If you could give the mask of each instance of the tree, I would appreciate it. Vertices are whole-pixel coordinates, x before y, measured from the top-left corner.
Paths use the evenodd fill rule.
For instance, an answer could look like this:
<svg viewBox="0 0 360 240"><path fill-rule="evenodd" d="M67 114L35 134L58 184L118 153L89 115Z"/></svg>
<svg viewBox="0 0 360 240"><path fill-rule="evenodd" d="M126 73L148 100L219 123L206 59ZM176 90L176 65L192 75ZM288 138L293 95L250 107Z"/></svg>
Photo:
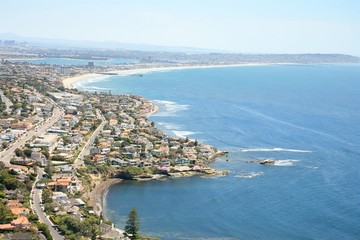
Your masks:
<svg viewBox="0 0 360 240"><path fill-rule="evenodd" d="M47 178L52 178L53 174L53 167L51 162L49 160L47 164L48 165L46 165L44 170L47 175Z"/></svg>
<svg viewBox="0 0 360 240"><path fill-rule="evenodd" d="M0 224L8 223L14 219L15 217L12 213L10 209L0 201Z"/></svg>
<svg viewBox="0 0 360 240"><path fill-rule="evenodd" d="M18 188L20 182L15 178L5 178L3 182L3 183L5 186L7 190L16 190L14 189Z"/></svg>
<svg viewBox="0 0 360 240"><path fill-rule="evenodd" d="M24 153L26 157L30 158L32 153L32 150L27 148L28 149L24 149L23 152Z"/></svg>
<svg viewBox="0 0 360 240"><path fill-rule="evenodd" d="M38 227L39 231L41 231L43 233L47 240L53 240L52 236L51 235L50 231L47 225L43 223L38 223Z"/></svg>
<svg viewBox="0 0 360 240"><path fill-rule="evenodd" d="M25 157L25 155L21 149L17 148L15 150L15 155L18 157Z"/></svg>
<svg viewBox="0 0 360 240"><path fill-rule="evenodd" d="M46 188L44 188L42 192L42 202L45 203L52 203L52 193L50 189Z"/></svg>
<svg viewBox="0 0 360 240"><path fill-rule="evenodd" d="M45 148L40 152L47 158L45 159L49 159L50 155L48 148Z"/></svg>
<svg viewBox="0 0 360 240"><path fill-rule="evenodd" d="M140 230L140 226L139 217L136 208L132 208L129 213L128 218L128 219L126 222L125 231L131 240L138 239L140 239L139 230Z"/></svg>

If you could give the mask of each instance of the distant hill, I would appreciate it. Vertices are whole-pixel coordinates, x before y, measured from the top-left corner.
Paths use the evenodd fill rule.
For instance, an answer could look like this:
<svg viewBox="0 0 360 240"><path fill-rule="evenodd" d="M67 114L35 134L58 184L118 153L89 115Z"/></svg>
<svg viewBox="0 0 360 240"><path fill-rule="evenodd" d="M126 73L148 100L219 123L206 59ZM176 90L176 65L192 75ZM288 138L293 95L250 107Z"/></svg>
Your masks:
<svg viewBox="0 0 360 240"><path fill-rule="evenodd" d="M180 64L225 64L248 63L296 63L300 64L323 63L360 63L360 57L343 54L323 54L317 53L295 54L253 54L231 53L223 51L183 47L176 47L134 44L129 44L113 42L78 41L62 39L31 38L27 37L23 37L10 33L0 33L0 39L14 40L19 43L26 42L25 46L36 46L36 48L31 49L31 53L38 54L39 57L61 57L87 59L104 58L115 58L136 59L143 63ZM51 49L51 51L41 51L37 48L46 49Z"/></svg>
<svg viewBox="0 0 360 240"><path fill-rule="evenodd" d="M108 49L128 50L147 51L153 51L176 52L201 53L218 52L226 52L221 50L208 49L204 49L188 47L167 46L163 46L143 44L139 44L123 43L112 41L89 41L85 40L77 41L79 40L57 39L48 38L28 37L24 37L11 33L0 33L0 39L14 40L19 41L26 42L32 45L37 46L49 48L85 48Z"/></svg>

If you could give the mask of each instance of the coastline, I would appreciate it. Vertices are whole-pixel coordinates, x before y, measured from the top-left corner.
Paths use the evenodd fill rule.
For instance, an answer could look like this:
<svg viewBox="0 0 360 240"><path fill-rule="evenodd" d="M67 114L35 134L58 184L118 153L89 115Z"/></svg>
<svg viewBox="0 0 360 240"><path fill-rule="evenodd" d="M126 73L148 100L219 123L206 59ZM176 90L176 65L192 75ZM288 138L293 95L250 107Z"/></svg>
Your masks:
<svg viewBox="0 0 360 240"><path fill-rule="evenodd" d="M95 187L89 194L89 204L93 206L94 212L96 215L101 216L101 215L106 219L105 215L103 213L104 205L104 201L107 191L109 187L115 184L117 184L123 181L122 179L116 178L111 178L107 180L102 182L101 182L95 186Z"/></svg>
<svg viewBox="0 0 360 240"><path fill-rule="evenodd" d="M108 190L112 185L120 183L125 180L118 178L111 178L99 183L89 192L89 204L93 206L93 210L96 215L101 216L106 220L106 217L103 211L105 208L105 202L106 194ZM115 73L120 76L132 75L155 72L178 70L204 68L238 67L239 66L257 66L270 65L268 64L238 64L236 65L219 65L197 66L166 67L160 67L142 68L127 70L123 70L108 72L106 73ZM61 79L65 88L70 89L75 88L74 84L79 81L86 80L90 80L100 78L105 79L115 75L109 75L93 73L89 73ZM223 175L229 173L226 171L217 172L212 169L208 170L203 172L199 172L193 171L186 173L178 172L180 173L174 173L167 177L188 177L196 175ZM159 111L159 106L152 102L151 102L153 107L151 111L143 115L143 116L147 118L151 115ZM214 160L227 152L219 151L211 156L208 163L212 163ZM137 181L141 181L140 177ZM146 179L149 180L155 180L153 179Z"/></svg>
<svg viewBox="0 0 360 240"><path fill-rule="evenodd" d="M102 74L90 73L85 73L87 74L83 74L75 76L63 78L61 80L65 88L69 89L73 89L75 88L74 85L75 83L81 81L81 80L92 79L102 76L103 76Z"/></svg>
<svg viewBox="0 0 360 240"><path fill-rule="evenodd" d="M199 65L177 66L166 66L156 67L140 68L136 68L128 70L120 70L105 72L112 75L107 75L99 73L88 73L75 76L67 77L61 79L62 82L65 88L71 89L75 89L75 83L84 80L88 80L95 79L101 77L104 79L114 76L126 76L140 74L144 74L153 72L170 71L176 70L197 69L214 68L235 67L258 66L281 65L288 64L286 63L242 63L244 64L239 64L217 65Z"/></svg>

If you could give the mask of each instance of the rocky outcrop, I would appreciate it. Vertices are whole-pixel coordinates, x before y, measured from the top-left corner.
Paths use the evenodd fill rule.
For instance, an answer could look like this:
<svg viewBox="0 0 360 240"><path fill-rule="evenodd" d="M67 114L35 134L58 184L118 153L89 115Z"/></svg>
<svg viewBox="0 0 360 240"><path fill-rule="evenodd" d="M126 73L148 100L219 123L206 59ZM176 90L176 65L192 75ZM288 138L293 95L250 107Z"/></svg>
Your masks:
<svg viewBox="0 0 360 240"><path fill-rule="evenodd" d="M258 163L264 165L273 165L275 164L275 160L271 159L263 159L265 160L261 160L249 161L249 163Z"/></svg>

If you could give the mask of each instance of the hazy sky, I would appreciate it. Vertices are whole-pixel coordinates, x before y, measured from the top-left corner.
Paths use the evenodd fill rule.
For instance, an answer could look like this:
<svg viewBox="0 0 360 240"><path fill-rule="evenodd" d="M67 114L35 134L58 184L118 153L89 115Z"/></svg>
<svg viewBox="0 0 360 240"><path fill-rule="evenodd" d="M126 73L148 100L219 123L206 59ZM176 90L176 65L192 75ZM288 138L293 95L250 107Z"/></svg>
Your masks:
<svg viewBox="0 0 360 240"><path fill-rule="evenodd" d="M360 0L95 0L1 0L0 7L0 33L14 33L20 36L102 41L107 40L116 41L124 43L133 43L204 48L253 53L344 53L360 55Z"/></svg>

